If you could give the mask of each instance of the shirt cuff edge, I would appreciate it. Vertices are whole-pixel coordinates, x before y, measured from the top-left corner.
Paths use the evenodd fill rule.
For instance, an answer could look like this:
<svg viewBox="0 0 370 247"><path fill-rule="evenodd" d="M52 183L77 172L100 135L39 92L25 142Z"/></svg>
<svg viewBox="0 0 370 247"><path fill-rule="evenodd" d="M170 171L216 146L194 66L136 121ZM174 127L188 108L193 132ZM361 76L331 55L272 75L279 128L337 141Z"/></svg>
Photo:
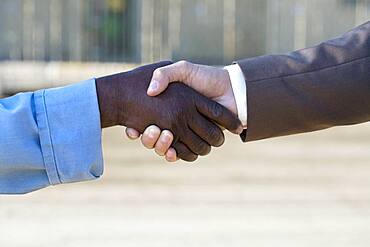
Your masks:
<svg viewBox="0 0 370 247"><path fill-rule="evenodd" d="M50 184L53 185L62 184L58 173L52 141L48 119L47 110L45 100L45 90L35 91L34 96L36 113L36 117L39 134L39 138L41 149L42 154L46 171Z"/></svg>
<svg viewBox="0 0 370 247"><path fill-rule="evenodd" d="M237 64L231 64L233 65L225 66L224 69L228 71L232 88L235 99L237 109L238 113L238 116L245 130L247 127L247 123L248 117L247 106L246 81L243 73L239 65Z"/></svg>

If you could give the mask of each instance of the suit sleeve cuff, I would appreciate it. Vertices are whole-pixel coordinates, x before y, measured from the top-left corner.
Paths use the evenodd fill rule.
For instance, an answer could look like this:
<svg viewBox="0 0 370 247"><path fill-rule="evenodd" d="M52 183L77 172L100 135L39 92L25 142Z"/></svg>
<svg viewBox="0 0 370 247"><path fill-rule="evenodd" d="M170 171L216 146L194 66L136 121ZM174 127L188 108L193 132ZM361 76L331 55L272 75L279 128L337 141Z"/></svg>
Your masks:
<svg viewBox="0 0 370 247"><path fill-rule="evenodd" d="M246 81L244 77L244 75L241 69L238 64L234 64L225 67L223 68L227 70L228 71L235 99L238 112L238 116L243 125L244 129L248 128L247 127L247 122L248 118L247 113L247 106Z"/></svg>
<svg viewBox="0 0 370 247"><path fill-rule="evenodd" d="M44 163L46 169L50 184L54 185L62 183L69 183L95 179L101 176L103 172L103 161L101 141L101 135L100 116L96 91L95 80L89 80L84 82L66 87L42 90L35 92L35 103L37 122L39 130L40 142Z"/></svg>

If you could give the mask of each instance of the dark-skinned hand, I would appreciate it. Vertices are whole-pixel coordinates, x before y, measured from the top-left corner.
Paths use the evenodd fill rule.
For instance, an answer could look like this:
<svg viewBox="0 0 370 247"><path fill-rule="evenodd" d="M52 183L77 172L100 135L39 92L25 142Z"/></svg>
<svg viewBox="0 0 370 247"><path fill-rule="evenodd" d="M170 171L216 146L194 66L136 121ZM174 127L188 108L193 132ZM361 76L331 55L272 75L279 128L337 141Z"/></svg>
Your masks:
<svg viewBox="0 0 370 247"><path fill-rule="evenodd" d="M178 157L186 161L193 161L197 159L198 155L205 155L209 153L212 146L218 147L224 143L224 136L222 130L216 124L220 125L234 133L238 133L242 129L239 119L231 112L221 105L209 99L182 83L172 83L165 92L156 97L149 97L146 92L153 73L155 69L171 64L171 62L161 62L140 67L131 71L100 78L96 80L97 91L101 117L101 127L105 128L118 125L134 128L142 133L147 126L154 125L159 126L162 130L166 129L170 131L174 134L174 140L172 146L177 151Z"/></svg>

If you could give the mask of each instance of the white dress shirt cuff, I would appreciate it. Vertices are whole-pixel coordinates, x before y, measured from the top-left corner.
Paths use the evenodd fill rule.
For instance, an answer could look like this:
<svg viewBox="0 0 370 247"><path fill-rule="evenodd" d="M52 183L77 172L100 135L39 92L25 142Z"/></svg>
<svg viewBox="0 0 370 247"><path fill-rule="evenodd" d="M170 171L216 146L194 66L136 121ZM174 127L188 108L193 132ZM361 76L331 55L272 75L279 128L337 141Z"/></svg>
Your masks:
<svg viewBox="0 0 370 247"><path fill-rule="evenodd" d="M238 64L235 64L224 67L227 71L228 71L236 103L238 113L238 117L242 123L244 128L246 129L247 127L247 94L246 81L244 77L244 75L239 65Z"/></svg>

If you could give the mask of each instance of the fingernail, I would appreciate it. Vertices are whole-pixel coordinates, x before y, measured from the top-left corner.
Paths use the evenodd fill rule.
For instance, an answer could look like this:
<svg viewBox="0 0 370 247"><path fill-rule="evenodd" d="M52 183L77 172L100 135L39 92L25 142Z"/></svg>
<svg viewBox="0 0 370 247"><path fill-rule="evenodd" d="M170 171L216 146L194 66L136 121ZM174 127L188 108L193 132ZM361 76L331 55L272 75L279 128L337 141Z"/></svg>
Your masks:
<svg viewBox="0 0 370 247"><path fill-rule="evenodd" d="M157 91L158 87L158 82L155 80L151 82L148 89L147 93L152 93L156 91Z"/></svg>
<svg viewBox="0 0 370 247"><path fill-rule="evenodd" d="M136 137L136 132L135 134L132 130L128 130L128 133L129 137L134 138Z"/></svg>
<svg viewBox="0 0 370 247"><path fill-rule="evenodd" d="M157 133L155 129L151 128L149 130L149 134L148 134L150 138L154 138L155 137Z"/></svg>
<svg viewBox="0 0 370 247"><path fill-rule="evenodd" d="M165 142L169 142L171 139L171 138L170 134L166 133L164 133L163 138L163 139Z"/></svg>

